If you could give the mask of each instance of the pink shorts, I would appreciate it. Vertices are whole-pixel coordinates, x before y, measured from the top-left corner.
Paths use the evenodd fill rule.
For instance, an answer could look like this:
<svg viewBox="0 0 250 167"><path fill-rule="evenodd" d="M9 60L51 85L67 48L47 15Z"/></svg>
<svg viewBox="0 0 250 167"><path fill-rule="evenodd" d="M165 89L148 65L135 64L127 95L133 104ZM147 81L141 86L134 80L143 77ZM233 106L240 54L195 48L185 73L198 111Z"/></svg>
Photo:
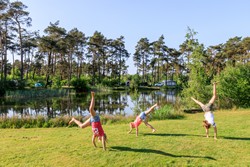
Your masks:
<svg viewBox="0 0 250 167"><path fill-rule="evenodd" d="M140 116L137 116L135 121L130 123L132 126L132 128L136 128L137 127L141 124L142 120L141 120Z"/></svg>

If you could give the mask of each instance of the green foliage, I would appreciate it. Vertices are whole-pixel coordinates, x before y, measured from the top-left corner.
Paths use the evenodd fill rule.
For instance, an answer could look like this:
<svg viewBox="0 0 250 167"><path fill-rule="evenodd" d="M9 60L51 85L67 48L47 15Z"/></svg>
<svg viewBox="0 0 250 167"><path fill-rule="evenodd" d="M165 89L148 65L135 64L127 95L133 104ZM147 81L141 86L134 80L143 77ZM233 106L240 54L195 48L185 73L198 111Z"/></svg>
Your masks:
<svg viewBox="0 0 250 167"><path fill-rule="evenodd" d="M128 123L132 120L122 115L103 115L102 114L101 119L102 124L106 125L115 124Z"/></svg>
<svg viewBox="0 0 250 167"><path fill-rule="evenodd" d="M6 91L4 82L0 81L0 97L3 97L5 95Z"/></svg>
<svg viewBox="0 0 250 167"><path fill-rule="evenodd" d="M5 84L7 90L15 90L17 88L18 84L19 83L15 80L7 80Z"/></svg>
<svg viewBox="0 0 250 167"><path fill-rule="evenodd" d="M140 81L140 76L138 74L134 74L136 75L132 76L132 78L130 82L130 88L133 90L138 90Z"/></svg>
<svg viewBox="0 0 250 167"><path fill-rule="evenodd" d="M62 81L59 76L57 76L53 78L52 81L52 88L61 88L63 86Z"/></svg>
<svg viewBox="0 0 250 167"><path fill-rule="evenodd" d="M70 120L68 116L65 116L61 117L57 117L49 120L46 126L51 127L67 127L68 125L68 123Z"/></svg>
<svg viewBox="0 0 250 167"><path fill-rule="evenodd" d="M80 79L76 78L73 78L71 81L71 85L73 86L77 93L83 92L87 92L86 91L90 90L90 88L88 84L88 81L84 78L78 78Z"/></svg>
<svg viewBox="0 0 250 167"><path fill-rule="evenodd" d="M67 116L56 117L54 118L50 118L42 116L33 117L29 116L23 117L17 117L15 116L10 118L4 117L6 118L0 118L0 128L44 128L63 127L67 127L71 117ZM179 119L183 118L183 115L179 112L174 110L174 108L169 105L167 105L162 108L156 111L156 113L152 114L153 116L152 118L157 120L172 119ZM128 123L134 120L134 116L130 116L128 117L121 115L101 115L101 121L103 125L108 124L114 124ZM87 118L83 119L83 116L77 116L76 119L82 121L83 123L86 119ZM142 111L138 109L137 107L135 112L137 115ZM78 126L75 124L73 124L69 126Z"/></svg>
<svg viewBox="0 0 250 167"><path fill-rule="evenodd" d="M62 80L61 80L59 84L63 86L67 85L68 84L68 80L66 79Z"/></svg>
<svg viewBox="0 0 250 167"><path fill-rule="evenodd" d="M218 91L217 91L220 97L220 103L221 107L228 108L237 107L241 107L245 108L250 107L250 64L240 64L235 67L229 65L223 70L221 74L217 76L217 77L220 82L218 85Z"/></svg>
<svg viewBox="0 0 250 167"><path fill-rule="evenodd" d="M184 117L183 113L181 113L174 109L173 105L169 104L167 104L165 105L154 112L151 116L152 119L160 120L171 119L180 119L184 118Z"/></svg>
<svg viewBox="0 0 250 167"><path fill-rule="evenodd" d="M17 84L18 89L22 90L23 89L24 89L26 85L26 81L24 80L18 80L18 86Z"/></svg>
<svg viewBox="0 0 250 167"><path fill-rule="evenodd" d="M119 80L117 79L104 78L101 83L103 86L107 86L111 87L115 86L119 86Z"/></svg>
<svg viewBox="0 0 250 167"><path fill-rule="evenodd" d="M210 84L210 80L206 73L201 60L204 59L204 49L202 45L198 46L197 46L190 57L190 62L188 65L189 69L190 69L188 85L189 86L185 87L182 93L182 97L183 103L184 104L186 108L190 108L196 106L196 104L192 102L193 103L190 103L191 99L190 99L192 96L200 101L205 103L207 101L211 98L210 92L211 94L212 90L213 89L209 90L211 86L207 86Z"/></svg>
<svg viewBox="0 0 250 167"><path fill-rule="evenodd" d="M68 126L68 122L70 121L70 117L66 116L53 118L49 119L45 117L41 116L35 117L24 117L22 118L14 116L15 117L9 118L0 118L0 128L40 128L59 127L64 127Z"/></svg>

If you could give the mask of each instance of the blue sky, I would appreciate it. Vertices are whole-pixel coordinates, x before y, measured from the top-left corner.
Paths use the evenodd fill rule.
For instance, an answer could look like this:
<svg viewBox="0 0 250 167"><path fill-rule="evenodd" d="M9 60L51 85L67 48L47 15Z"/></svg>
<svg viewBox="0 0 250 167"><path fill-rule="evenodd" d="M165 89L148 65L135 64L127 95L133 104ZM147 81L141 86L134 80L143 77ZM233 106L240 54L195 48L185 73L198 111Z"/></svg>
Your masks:
<svg viewBox="0 0 250 167"><path fill-rule="evenodd" d="M157 40L163 34L165 38L165 44L169 47L179 49L179 45L184 42L188 27L198 32L196 38L207 47L211 45L215 45L226 42L230 38L237 36L248 37L250 32L250 12L249 8L250 4L249 0L172 0L83 0L21 0L24 4L28 6L28 10L32 19L32 25L31 30L40 30L41 35L44 29L48 26L50 22L54 23L58 20L61 21L59 25L68 31L74 28L76 28L86 34L86 36L92 36L95 31L101 32L105 37L115 39L121 36L125 36L125 44L126 48L131 55L127 63L129 66L129 73L133 75L136 71L132 58L137 42L142 38L147 37L150 42Z"/></svg>

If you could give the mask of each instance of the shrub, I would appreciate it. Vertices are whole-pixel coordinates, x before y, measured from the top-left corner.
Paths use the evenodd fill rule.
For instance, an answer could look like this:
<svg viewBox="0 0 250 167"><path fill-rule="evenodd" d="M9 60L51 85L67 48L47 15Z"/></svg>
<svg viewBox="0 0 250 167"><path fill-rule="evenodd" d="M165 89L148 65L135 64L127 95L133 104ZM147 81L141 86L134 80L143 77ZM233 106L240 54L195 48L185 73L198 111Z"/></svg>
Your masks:
<svg viewBox="0 0 250 167"><path fill-rule="evenodd" d="M73 86L77 93L85 92L89 90L90 90L90 88L86 79L82 78L78 79L79 78L73 78L71 81L71 85Z"/></svg>
<svg viewBox="0 0 250 167"><path fill-rule="evenodd" d="M173 106L169 104L167 104L165 105L154 112L151 117L152 117L152 119L162 120L169 119L180 119L184 117L185 116L181 113L175 110Z"/></svg>
<svg viewBox="0 0 250 167"><path fill-rule="evenodd" d="M123 116L124 115L103 115L102 114L101 119L102 124L109 124L124 123L128 123L130 122L128 118Z"/></svg>
<svg viewBox="0 0 250 167"><path fill-rule="evenodd" d="M6 90L4 82L0 81L0 97L2 97L6 94Z"/></svg>
<svg viewBox="0 0 250 167"><path fill-rule="evenodd" d="M111 87L114 86L119 86L119 82L118 79L114 79L104 78L102 81L102 85L105 86Z"/></svg>
<svg viewBox="0 0 250 167"><path fill-rule="evenodd" d="M43 127L44 123L46 122L45 117L41 116L38 116L36 119L36 126L40 128ZM34 122L35 122L35 121L34 120Z"/></svg>
<svg viewBox="0 0 250 167"><path fill-rule="evenodd" d="M237 107L241 107L245 108L250 107L250 64L241 64L234 67L228 65L217 78L220 82L218 85L218 91L217 91L220 97L220 107L227 108L231 108L235 106Z"/></svg>
<svg viewBox="0 0 250 167"><path fill-rule="evenodd" d="M57 117L49 120L49 125L52 127L63 127L68 126L69 119L66 119L69 117Z"/></svg>

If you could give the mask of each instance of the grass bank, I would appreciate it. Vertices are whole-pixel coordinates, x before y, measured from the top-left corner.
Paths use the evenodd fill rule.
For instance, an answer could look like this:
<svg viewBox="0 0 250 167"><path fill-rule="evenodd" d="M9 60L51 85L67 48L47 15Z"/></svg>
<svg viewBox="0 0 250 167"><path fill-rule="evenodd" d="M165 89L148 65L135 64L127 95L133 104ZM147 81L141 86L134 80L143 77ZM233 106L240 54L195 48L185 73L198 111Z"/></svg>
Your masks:
<svg viewBox="0 0 250 167"><path fill-rule="evenodd" d="M75 127L67 128L52 128L10 129L0 129L0 166L28 166L48 166L52 167L65 166L70 167L81 166L85 167L92 166L184 166L249 166L250 162L250 122L249 120L250 110L243 110L239 111L219 111L215 112L215 118L218 128L218 140L215 141L212 136L213 134L212 128L210 133L211 137L207 138L203 137L205 133L202 127L203 113L191 114L187 114L184 120L171 120L153 121L149 122L158 130L154 133L151 133L150 129L143 125L139 126L139 136L135 138L135 131L131 134L126 134L129 129L128 124L109 124L103 126L108 136L107 151L103 151L101 147L101 143L97 142L98 148L93 148L91 141L92 132L91 128L81 129Z"/></svg>

